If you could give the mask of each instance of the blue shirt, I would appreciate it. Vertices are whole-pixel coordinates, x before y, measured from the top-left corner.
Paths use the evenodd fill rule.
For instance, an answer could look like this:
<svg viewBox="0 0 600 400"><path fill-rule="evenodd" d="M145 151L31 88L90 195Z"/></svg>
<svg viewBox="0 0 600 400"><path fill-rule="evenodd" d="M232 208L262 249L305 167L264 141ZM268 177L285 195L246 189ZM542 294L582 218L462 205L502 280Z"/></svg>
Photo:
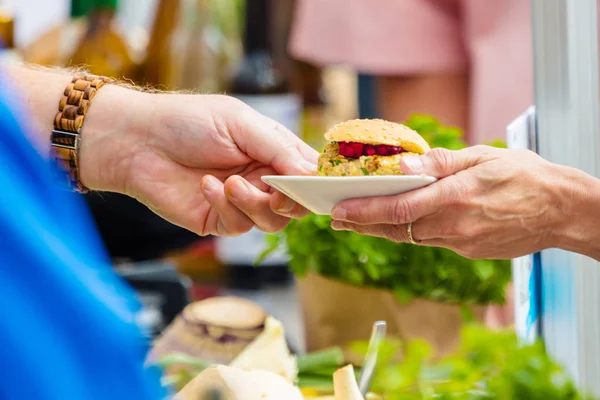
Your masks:
<svg viewBox="0 0 600 400"><path fill-rule="evenodd" d="M80 196L59 190L53 185L48 161L29 141L23 125L17 118L27 112L14 101L16 91L0 70L0 187L3 192L0 196L0 399L5 400L161 400L167 398L167 393L160 385L161 370L143 367L148 349L143 331L136 322L136 314L141 307L134 293L113 271L91 218Z"/></svg>

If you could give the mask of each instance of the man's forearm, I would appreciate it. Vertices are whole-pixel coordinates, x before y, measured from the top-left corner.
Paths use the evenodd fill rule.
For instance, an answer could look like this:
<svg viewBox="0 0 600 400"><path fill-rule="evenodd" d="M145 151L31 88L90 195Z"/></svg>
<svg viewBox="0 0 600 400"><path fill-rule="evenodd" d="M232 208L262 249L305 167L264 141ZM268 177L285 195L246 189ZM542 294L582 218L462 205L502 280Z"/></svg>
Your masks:
<svg viewBox="0 0 600 400"><path fill-rule="evenodd" d="M93 99L82 128L82 147L80 153L81 180L89 189L123 192L124 160L128 155L123 153L130 152L134 133L144 130L151 102L146 102L142 107L139 98L145 94L116 85L105 85ZM31 130L43 151L48 151L50 146L50 138L55 117L58 111L58 105L67 85L71 81L74 71L57 69L46 69L39 67L7 67L7 71L27 108L26 112L30 113L33 125ZM128 139L125 135L132 135Z"/></svg>
<svg viewBox="0 0 600 400"><path fill-rule="evenodd" d="M558 170L556 177L561 195L564 200L561 207L564 214L564 223L555 229L554 236L554 247L582 254L600 261L600 180L581 171L570 167L557 166Z"/></svg>
<svg viewBox="0 0 600 400"><path fill-rule="evenodd" d="M43 146L49 147L49 138L51 133L53 120L58 110L58 103L65 88L72 78L71 73L67 70L54 69L50 70L37 67L32 67L7 66L2 69L8 73L11 83L17 91L17 101L24 101L27 108L26 112L30 113L32 118L27 121L32 124L31 131L35 136L35 141Z"/></svg>

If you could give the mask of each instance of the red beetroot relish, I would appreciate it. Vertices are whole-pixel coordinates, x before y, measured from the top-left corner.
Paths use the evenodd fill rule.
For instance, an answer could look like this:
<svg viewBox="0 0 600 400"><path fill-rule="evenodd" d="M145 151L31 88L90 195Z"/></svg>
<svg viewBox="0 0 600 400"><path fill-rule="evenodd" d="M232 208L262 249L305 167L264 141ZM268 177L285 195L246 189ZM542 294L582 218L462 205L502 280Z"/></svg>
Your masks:
<svg viewBox="0 0 600 400"><path fill-rule="evenodd" d="M407 151L402 148L403 147L386 145L373 145L356 142L339 142L339 152L342 156L350 158L358 158L362 156L369 156L373 155L388 156L397 154Z"/></svg>

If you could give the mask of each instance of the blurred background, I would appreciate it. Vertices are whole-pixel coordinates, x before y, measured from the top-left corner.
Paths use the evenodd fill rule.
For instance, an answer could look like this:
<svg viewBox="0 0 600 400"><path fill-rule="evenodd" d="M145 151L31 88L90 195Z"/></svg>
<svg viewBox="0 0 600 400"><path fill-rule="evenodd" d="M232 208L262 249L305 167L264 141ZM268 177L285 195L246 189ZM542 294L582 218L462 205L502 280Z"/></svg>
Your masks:
<svg viewBox="0 0 600 400"><path fill-rule="evenodd" d="M261 112L279 121L317 149L323 146L323 133L333 124L356 117L380 117L400 122L416 112L433 114L443 122L463 129L470 144L504 138L505 126L532 102L530 31L528 1L506 0L493 2L441 0L403 1L227 0L0 0L0 37L4 43L0 56L4 62L22 61L56 67L85 66L93 73L122 79L161 90L191 90L200 93L226 93L242 99ZM264 248L265 236L257 230L232 239L201 238L164 221L133 199L121 195L93 193L85 196L117 270L138 290L146 306L145 317L157 336L189 302L229 293L254 300L285 324L293 350L303 351L302 318L285 253L274 253L257 268L252 265Z"/></svg>
<svg viewBox="0 0 600 400"><path fill-rule="evenodd" d="M263 113L278 120L317 148L321 146L322 135L329 125L357 116L356 74L344 67L318 68L290 57L286 48L295 7L292 0L1 0L0 35L5 44L1 56L4 61L20 61L56 67L85 66L93 73L122 79L161 90L192 90L201 93L227 93L241 98ZM187 302L219 295L234 294L253 299L284 322L294 344L301 347L301 330L292 278L287 268L285 255L277 254L267 259L259 269L252 265L264 248L264 234L254 232L232 239L201 238L161 219L135 200L125 196L105 193L92 193L85 197L116 267L141 294L147 308L145 316L157 335L178 314Z"/></svg>

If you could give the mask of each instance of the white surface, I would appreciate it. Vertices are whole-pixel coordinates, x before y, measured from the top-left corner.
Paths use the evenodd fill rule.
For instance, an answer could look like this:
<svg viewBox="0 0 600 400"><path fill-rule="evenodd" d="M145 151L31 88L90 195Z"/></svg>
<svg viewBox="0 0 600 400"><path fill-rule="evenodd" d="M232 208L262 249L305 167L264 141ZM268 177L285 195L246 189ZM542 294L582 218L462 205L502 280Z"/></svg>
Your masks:
<svg viewBox="0 0 600 400"><path fill-rule="evenodd" d="M535 77L535 94L538 134L538 148L541 156L552 162L577 168L597 177L600 173L599 93L597 0L532 0ZM577 254L554 249L542 251L541 259L542 273L542 335L549 353L565 366L573 376L578 386L595 397L600 398L600 263Z"/></svg>
<svg viewBox="0 0 600 400"><path fill-rule="evenodd" d="M354 198L376 197L394 195L406 192L426 186L436 181L436 178L425 176L369 176L349 177L295 176L262 176L263 181L286 195L312 212L319 215L329 215L335 205L341 201Z"/></svg>
<svg viewBox="0 0 600 400"><path fill-rule="evenodd" d="M539 314L534 314L537 309L530 307L539 303L539 299L534 297L536 294L531 292L531 284L539 284L532 280L538 277L532 276L533 268L533 255L527 255L512 260L513 284L515 294L514 298L515 320L515 329L522 342L527 343L531 343L538 339L540 329ZM507 147L511 149L528 149L534 151L536 150L535 126L535 107L533 106L512 122L507 128Z"/></svg>
<svg viewBox="0 0 600 400"><path fill-rule="evenodd" d="M215 249L217 258L223 263L230 265L245 266L249 268L254 268L254 263L267 247L266 234L257 228L252 228L249 232L236 236L226 236L218 237L215 243ZM284 265L288 263L289 257L284 249L277 249L264 260L261 264L263 266Z"/></svg>

